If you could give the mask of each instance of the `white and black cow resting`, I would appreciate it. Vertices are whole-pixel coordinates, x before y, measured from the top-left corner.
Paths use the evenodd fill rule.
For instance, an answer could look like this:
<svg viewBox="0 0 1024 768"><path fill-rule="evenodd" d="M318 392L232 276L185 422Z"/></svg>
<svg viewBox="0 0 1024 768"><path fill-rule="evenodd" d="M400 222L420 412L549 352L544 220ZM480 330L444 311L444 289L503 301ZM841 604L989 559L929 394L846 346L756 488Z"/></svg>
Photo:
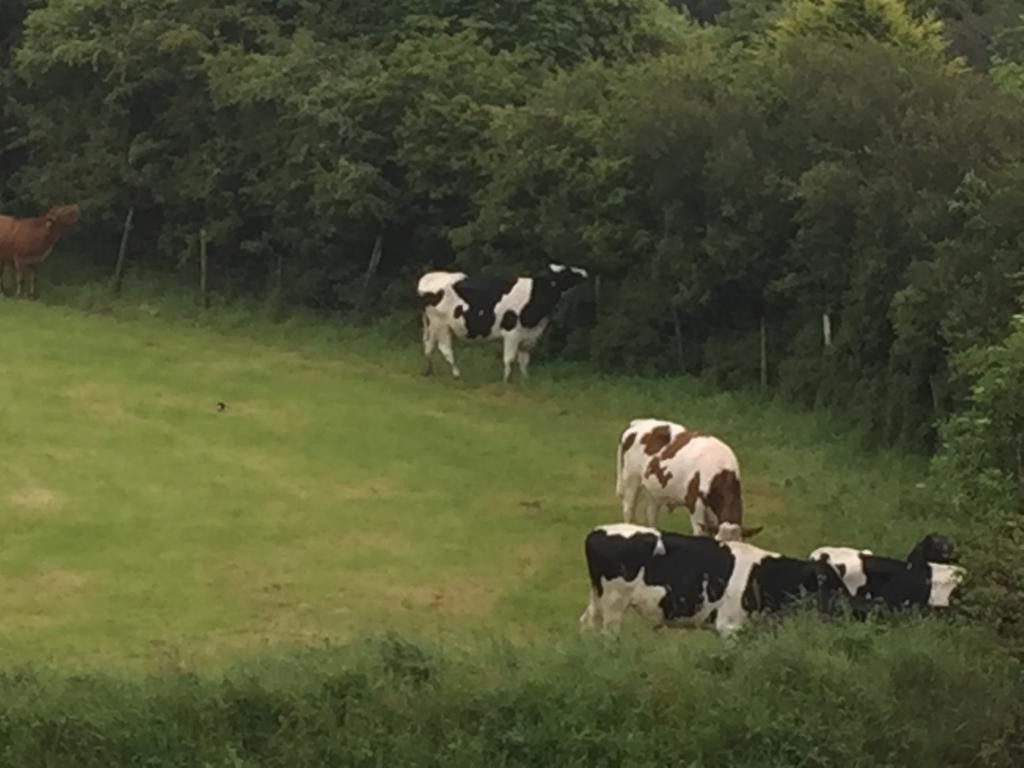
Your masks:
<svg viewBox="0 0 1024 768"><path fill-rule="evenodd" d="M835 572L824 563L790 558L740 541L725 541L666 532L652 528L623 523L596 527L585 538L585 552L591 587L590 601L580 618L581 628L617 632L626 609L633 608L656 627L698 627L710 622L720 634L727 635L739 629L751 613L762 611L775 611L811 593L817 596L819 610L830 611L834 600L847 594Z"/></svg>
<svg viewBox="0 0 1024 768"><path fill-rule="evenodd" d="M863 616L867 606L874 602L882 602L891 609L910 606L940 608L949 607L953 593L962 581L966 570L952 563L955 557L952 543L944 536L932 532L917 543L905 560L874 555L871 551L847 547L820 547L810 554L811 559L828 564L842 580L854 602L856 616Z"/></svg>
<svg viewBox="0 0 1024 768"><path fill-rule="evenodd" d="M585 280L589 275L584 269L551 263L544 272L538 275L508 280L485 277L471 277L461 272L431 272L420 277L418 291L423 307L423 338L426 375L432 372L431 355L436 347L451 366L453 376L459 377L460 373L454 359L452 337L467 340L503 339L504 381L509 381L513 363L517 361L522 376L527 377L531 350L542 335L563 293Z"/></svg>
<svg viewBox="0 0 1024 768"><path fill-rule="evenodd" d="M685 507L690 515L694 535L715 535L721 523L732 523L740 527L745 539L761 531L762 527L747 528L742 526L743 509L739 465L736 455L728 445L716 437L699 433L674 422L648 418L632 420L620 436L617 450L616 493L622 505L624 522L632 523L639 509L644 508L647 524L654 528L659 507Z"/></svg>

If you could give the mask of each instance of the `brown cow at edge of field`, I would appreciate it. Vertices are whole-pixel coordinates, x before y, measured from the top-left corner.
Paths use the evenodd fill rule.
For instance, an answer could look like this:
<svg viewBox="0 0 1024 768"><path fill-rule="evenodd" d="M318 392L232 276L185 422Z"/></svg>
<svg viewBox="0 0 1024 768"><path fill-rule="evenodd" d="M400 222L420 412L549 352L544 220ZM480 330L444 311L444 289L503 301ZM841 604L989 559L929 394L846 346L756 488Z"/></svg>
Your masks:
<svg viewBox="0 0 1024 768"><path fill-rule="evenodd" d="M4 278L7 262L12 263L16 277L16 296L21 297L24 272L28 272L30 276L30 298L36 298L36 268L46 259L60 235L79 220L80 210L78 204L55 206L36 218L16 218L0 214L0 291L7 295Z"/></svg>

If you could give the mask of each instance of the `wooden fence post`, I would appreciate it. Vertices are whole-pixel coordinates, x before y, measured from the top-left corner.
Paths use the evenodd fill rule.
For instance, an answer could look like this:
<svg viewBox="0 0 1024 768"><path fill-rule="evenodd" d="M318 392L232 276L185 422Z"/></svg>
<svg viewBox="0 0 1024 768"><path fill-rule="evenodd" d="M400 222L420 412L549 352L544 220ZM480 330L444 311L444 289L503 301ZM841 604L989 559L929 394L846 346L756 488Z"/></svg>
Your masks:
<svg viewBox="0 0 1024 768"><path fill-rule="evenodd" d="M364 308L369 295L369 288L372 280L375 275L380 263L382 256L382 234L377 234L369 261L367 269L358 301L358 305L360 309Z"/></svg>
<svg viewBox="0 0 1024 768"><path fill-rule="evenodd" d="M119 296L121 292L124 266L125 265L127 246L129 235L131 230L134 211L134 206L130 206L125 221L114 273L112 280L112 291L115 296Z"/></svg>
<svg viewBox="0 0 1024 768"><path fill-rule="evenodd" d="M685 372L684 342L683 344L682 326L679 314L678 307L672 307L672 313L674 328L675 348L678 369L680 373Z"/></svg>
<svg viewBox="0 0 1024 768"><path fill-rule="evenodd" d="M760 322L760 384L762 392L767 389L767 352L766 325L765 316L762 314Z"/></svg>
<svg viewBox="0 0 1024 768"><path fill-rule="evenodd" d="M200 290L204 309L209 309L209 304L207 273L207 233L204 227L200 229Z"/></svg>
<svg viewBox="0 0 1024 768"><path fill-rule="evenodd" d="M283 282L284 262L283 253L279 250L276 254L275 289L279 300L283 292Z"/></svg>

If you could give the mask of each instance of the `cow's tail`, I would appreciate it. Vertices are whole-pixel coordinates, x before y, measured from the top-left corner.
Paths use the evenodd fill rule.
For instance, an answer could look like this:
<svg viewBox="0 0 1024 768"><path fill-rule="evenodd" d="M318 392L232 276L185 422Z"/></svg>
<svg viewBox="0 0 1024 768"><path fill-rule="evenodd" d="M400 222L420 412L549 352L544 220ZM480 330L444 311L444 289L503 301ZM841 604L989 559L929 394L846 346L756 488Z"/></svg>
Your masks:
<svg viewBox="0 0 1024 768"><path fill-rule="evenodd" d="M616 496L621 501L624 493L623 482L623 440L620 435L620 438L617 442L616 455Z"/></svg>

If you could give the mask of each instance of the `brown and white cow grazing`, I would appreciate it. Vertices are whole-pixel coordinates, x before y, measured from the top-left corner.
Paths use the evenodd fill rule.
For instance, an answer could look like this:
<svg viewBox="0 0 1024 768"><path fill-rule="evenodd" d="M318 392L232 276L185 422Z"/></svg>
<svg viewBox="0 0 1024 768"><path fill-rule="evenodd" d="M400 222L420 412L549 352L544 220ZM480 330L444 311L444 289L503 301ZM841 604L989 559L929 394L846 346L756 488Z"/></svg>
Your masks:
<svg viewBox="0 0 1024 768"><path fill-rule="evenodd" d="M56 241L64 231L78 221L80 213L79 205L62 205L50 209L40 216L32 218L15 218L0 214L0 290L3 290L3 277L7 262L12 263L16 277L16 296L22 296L23 275L28 271L30 278L30 296L36 297L36 269L48 256Z"/></svg>
<svg viewBox="0 0 1024 768"><path fill-rule="evenodd" d="M647 525L655 527L658 507L685 507L690 515L693 534L698 535L716 535L721 524L730 522L738 527L746 539L761 531L763 527L747 528L742 526L743 509L738 461L733 451L721 439L689 430L680 424L656 419L632 420L620 437L617 453L617 478L616 493L622 504L624 522L632 523L642 502L645 508Z"/></svg>

